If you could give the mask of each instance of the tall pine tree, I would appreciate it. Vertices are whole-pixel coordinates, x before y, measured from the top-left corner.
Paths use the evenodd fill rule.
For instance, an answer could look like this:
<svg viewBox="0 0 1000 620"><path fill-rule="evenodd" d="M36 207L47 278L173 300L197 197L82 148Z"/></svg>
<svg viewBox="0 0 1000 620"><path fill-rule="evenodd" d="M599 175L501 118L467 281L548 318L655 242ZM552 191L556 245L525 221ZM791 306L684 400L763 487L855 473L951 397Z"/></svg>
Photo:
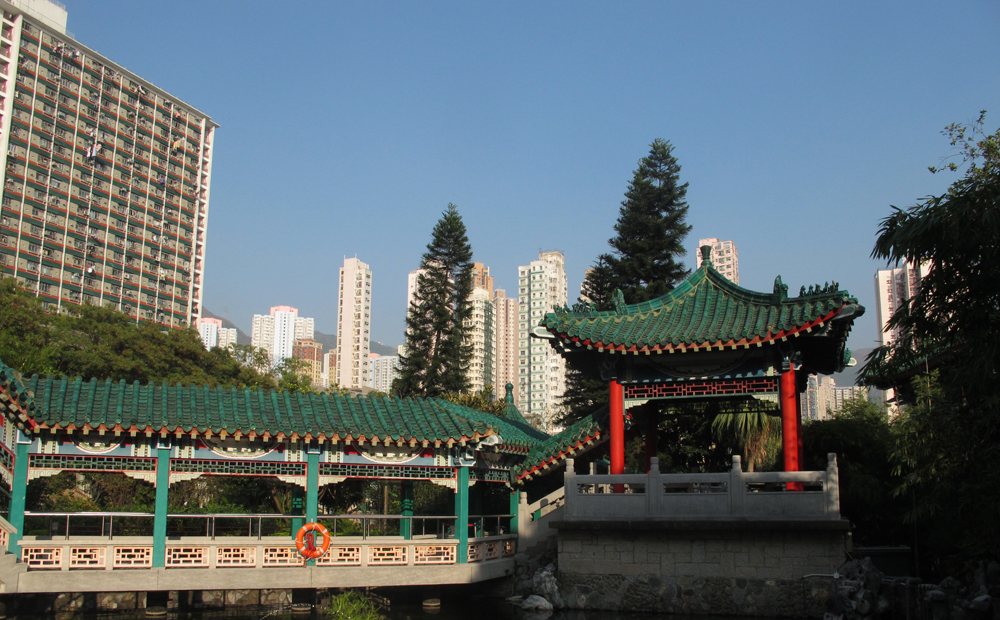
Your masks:
<svg viewBox="0 0 1000 620"><path fill-rule="evenodd" d="M665 295L691 273L678 258L686 253L682 243L692 227L685 223L688 206L685 200L688 184L679 182L680 166L672 153L673 148L669 141L657 139L651 143L649 154L639 161L620 208L619 218L614 228L617 235L608 241L613 251L600 255L583 283L581 294L602 310L613 310L612 294L616 288L621 290L627 303L638 303ZM580 419L608 401L608 385L600 380L597 369L570 358L568 366L566 391L563 400L564 414L560 421L569 424Z"/></svg>
<svg viewBox="0 0 1000 620"><path fill-rule="evenodd" d="M466 336L467 329L465 321L472 313L471 295L473 288L472 260L473 254L466 233L466 229L455 205L450 203L433 229L432 238L422 258L415 295L407 316L406 355L402 357L400 376L393 384L393 392L401 397L414 396L435 397L447 392L466 392L470 386L467 373L472 354L472 346Z"/></svg>

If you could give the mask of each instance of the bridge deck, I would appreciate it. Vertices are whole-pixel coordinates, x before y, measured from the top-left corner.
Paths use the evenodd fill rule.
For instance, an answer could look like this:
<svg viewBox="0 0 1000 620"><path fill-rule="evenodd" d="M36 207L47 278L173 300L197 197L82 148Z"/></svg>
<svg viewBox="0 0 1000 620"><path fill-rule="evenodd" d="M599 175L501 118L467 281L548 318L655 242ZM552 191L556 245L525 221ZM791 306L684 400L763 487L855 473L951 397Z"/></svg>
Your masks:
<svg viewBox="0 0 1000 620"><path fill-rule="evenodd" d="M82 592L359 587L471 583L503 576L512 572L516 535L470 538L468 545L468 563L458 563L458 540L427 537L405 540L399 537L337 537L315 567L305 565L291 541L284 537L229 537L217 538L197 537L169 539L166 546L165 567L152 568L152 538L148 537L54 537L24 537L21 542L21 561L16 563L12 554L1 558L0 575L7 593L78 591Z"/></svg>

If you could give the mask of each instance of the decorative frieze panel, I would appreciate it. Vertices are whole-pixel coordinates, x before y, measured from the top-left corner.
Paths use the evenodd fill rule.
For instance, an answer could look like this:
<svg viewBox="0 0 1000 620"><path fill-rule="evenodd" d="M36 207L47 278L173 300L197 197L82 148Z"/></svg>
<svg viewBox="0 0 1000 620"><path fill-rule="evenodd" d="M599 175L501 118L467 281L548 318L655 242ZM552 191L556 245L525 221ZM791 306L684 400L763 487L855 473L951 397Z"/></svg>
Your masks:
<svg viewBox="0 0 1000 620"><path fill-rule="evenodd" d="M405 565L407 562L407 546L369 546L367 562L368 566L379 565Z"/></svg>
<svg viewBox="0 0 1000 620"><path fill-rule="evenodd" d="M337 547L331 546L325 554L316 560L316 566L361 566L361 547L357 546Z"/></svg>
<svg viewBox="0 0 1000 620"><path fill-rule="evenodd" d="M264 547L263 564L264 567L285 567L302 566L304 562L303 558L298 553L295 546L283 546L279 547Z"/></svg>
<svg viewBox="0 0 1000 620"><path fill-rule="evenodd" d="M484 543L484 549L485 559L489 560L492 559L498 559L500 556L501 545L499 541L490 542Z"/></svg>
<svg viewBox="0 0 1000 620"><path fill-rule="evenodd" d="M271 461L227 460L211 460L197 459L193 460L171 459L171 468L170 479L171 483L183 480L196 478L202 475L265 476L273 476L289 483L305 486L306 478L306 465L302 463L291 463Z"/></svg>
<svg viewBox="0 0 1000 620"><path fill-rule="evenodd" d="M165 566L168 568L175 567L177 568L208 567L209 547L167 547Z"/></svg>
<svg viewBox="0 0 1000 620"><path fill-rule="evenodd" d="M483 543L470 543L468 546L468 562L470 563L480 561L483 559Z"/></svg>
<svg viewBox="0 0 1000 620"><path fill-rule="evenodd" d="M58 570L62 568L63 547L24 547L22 550L22 562L27 566L28 570Z"/></svg>
<svg viewBox="0 0 1000 620"><path fill-rule="evenodd" d="M396 479L413 479L450 480L455 478L455 469L447 467L421 466L348 464L340 463L320 463L320 476L335 476L355 478Z"/></svg>
<svg viewBox="0 0 1000 620"><path fill-rule="evenodd" d="M418 565L425 564L454 564L456 561L456 545L416 545L414 548L414 563Z"/></svg>
<svg viewBox="0 0 1000 620"><path fill-rule="evenodd" d="M70 547L69 566L70 569L102 569L106 568L106 562L107 548L102 546L100 547Z"/></svg>
<svg viewBox="0 0 1000 620"><path fill-rule="evenodd" d="M623 386L625 399L652 399L745 394L772 392L778 392L778 377L753 377L751 378L708 380L680 381L634 384L627 384Z"/></svg>
<svg viewBox="0 0 1000 620"><path fill-rule="evenodd" d="M469 473L470 477L470 481L480 481L493 482L510 483L510 474L509 470L503 469L495 469L471 468Z"/></svg>
<svg viewBox="0 0 1000 620"><path fill-rule="evenodd" d="M216 567L253 567L256 563L256 547L218 547L216 550Z"/></svg>
<svg viewBox="0 0 1000 620"><path fill-rule="evenodd" d="M7 486L9 488L11 488L13 475L12 474L14 466L14 455L5 445L0 447L0 477Z"/></svg>
<svg viewBox="0 0 1000 620"><path fill-rule="evenodd" d="M152 565L152 547L114 547L114 553L113 568L117 569L140 568L150 568Z"/></svg>
<svg viewBox="0 0 1000 620"><path fill-rule="evenodd" d="M64 471L120 472L135 478L155 482L156 458L66 455L30 454L28 481L41 477L54 475Z"/></svg>

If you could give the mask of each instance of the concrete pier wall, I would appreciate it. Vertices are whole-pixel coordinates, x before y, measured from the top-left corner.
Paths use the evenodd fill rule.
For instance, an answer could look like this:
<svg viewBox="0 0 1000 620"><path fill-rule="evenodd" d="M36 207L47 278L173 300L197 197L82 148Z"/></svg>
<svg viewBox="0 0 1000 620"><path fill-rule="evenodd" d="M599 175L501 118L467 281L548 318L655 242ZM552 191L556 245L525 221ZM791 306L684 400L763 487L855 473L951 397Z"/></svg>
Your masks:
<svg viewBox="0 0 1000 620"><path fill-rule="evenodd" d="M790 617L822 617L825 600L834 593L832 573L843 563L848 522L677 522L624 522L616 523L558 523L559 589L568 608L585 609Z"/></svg>

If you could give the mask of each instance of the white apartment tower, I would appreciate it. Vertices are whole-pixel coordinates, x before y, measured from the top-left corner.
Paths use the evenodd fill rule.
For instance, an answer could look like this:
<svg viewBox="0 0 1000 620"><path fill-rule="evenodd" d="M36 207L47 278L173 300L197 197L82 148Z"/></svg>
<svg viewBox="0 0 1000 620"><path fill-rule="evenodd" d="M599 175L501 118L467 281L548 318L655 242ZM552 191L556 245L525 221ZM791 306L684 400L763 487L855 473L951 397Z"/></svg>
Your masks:
<svg viewBox="0 0 1000 620"><path fill-rule="evenodd" d="M905 262L902 266L890 269L878 270L875 277L876 309L877 318L880 327L879 336L879 345L884 346L892 343L899 339L901 335L899 329L889 329L887 324L893 313L903 304L915 297L919 291L922 279L929 272L930 264L925 264L917 266ZM895 391L890 388L883 392L884 401L890 404L893 412L898 412L898 408L895 403Z"/></svg>
<svg viewBox="0 0 1000 620"><path fill-rule="evenodd" d="M472 315L464 322L467 329L466 341L472 345L472 355L467 373L472 392L479 392L489 385L494 387L494 397L497 393L497 389L494 384L495 336L495 322L494 309L491 291L484 288L475 287L470 297L470 301L472 305Z"/></svg>
<svg viewBox="0 0 1000 620"><path fill-rule="evenodd" d="M916 296L920 289L920 285L923 278L929 271L929 263L918 267L910 264L904 264L898 268L878 270L875 278L876 306L877 318L880 326L879 345L886 345L895 341L901 336L898 329L888 329L887 324L892 315L902 304Z"/></svg>
<svg viewBox="0 0 1000 620"><path fill-rule="evenodd" d="M356 258L345 258L344 264L339 273L338 327L337 336L337 361L335 377L331 377L330 382L335 382L342 387L359 389L369 385L369 368L372 273L368 265Z"/></svg>
<svg viewBox="0 0 1000 620"><path fill-rule="evenodd" d="M498 398L503 397L507 383L518 386L518 347L519 341L518 302L517 298L507 298L504 289L496 289L493 296L494 310L495 335L494 378L495 382L494 390ZM515 404L519 403L519 390L515 389L513 393Z"/></svg>
<svg viewBox="0 0 1000 620"><path fill-rule="evenodd" d="M314 318L298 317L298 309L287 306L276 306L271 308L269 315L254 315L251 330L251 346L262 348L268 351L272 359L276 363L293 356L293 347L296 339L314 339Z"/></svg>
<svg viewBox="0 0 1000 620"><path fill-rule="evenodd" d="M518 386L520 407L525 413L540 420L546 431L557 427L554 421L558 414L565 389L565 361L545 340L529 337L530 329L539 324L545 313L552 311L556 305L567 305L568 295L564 255L559 251L548 251L539 253L539 259L519 268L519 335Z"/></svg>
<svg viewBox="0 0 1000 620"><path fill-rule="evenodd" d="M67 10L49 0L0 1L0 167L3 177L0 211L0 276L10 276L40 297L47 308L60 309L86 303L112 307L139 321L150 321L177 328L195 325L202 312L206 236L215 124L208 116L70 37L66 32Z"/></svg>
<svg viewBox="0 0 1000 620"><path fill-rule="evenodd" d="M210 350L215 347L220 347L224 349L237 343L237 329L233 328L223 328L221 319L203 318L198 320L199 333L206 349Z"/></svg>
<svg viewBox="0 0 1000 620"><path fill-rule="evenodd" d="M738 251L735 243L731 240L725 240L721 241L716 238L707 238L703 239L699 239L699 248L705 245L712 246L712 265L718 272L735 284L739 285ZM701 266L702 260L700 251L696 251L696 268Z"/></svg>

